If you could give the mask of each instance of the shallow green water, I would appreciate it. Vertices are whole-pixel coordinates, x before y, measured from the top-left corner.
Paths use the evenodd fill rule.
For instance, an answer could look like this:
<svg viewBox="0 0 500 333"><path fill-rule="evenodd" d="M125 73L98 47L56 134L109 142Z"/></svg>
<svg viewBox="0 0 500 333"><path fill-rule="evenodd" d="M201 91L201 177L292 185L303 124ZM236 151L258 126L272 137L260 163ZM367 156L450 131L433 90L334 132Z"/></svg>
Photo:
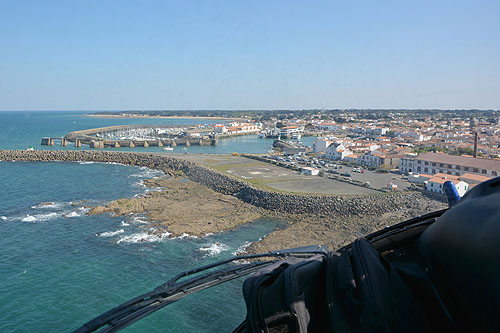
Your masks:
<svg viewBox="0 0 500 333"><path fill-rule="evenodd" d="M0 161L0 296L0 332L64 332L75 328L99 314L133 297L149 291L181 271L227 257L273 230L279 222L262 220L242 226L232 231L202 238L161 238L148 235L141 219L112 218L108 215L87 216L85 206L145 193L140 180L160 175L149 169L108 164L68 163L29 163ZM164 328L174 332L209 332L230 331L244 318L245 309L241 293L241 281L232 281L184 299L131 326L127 331L134 332L157 331ZM0 112L0 149L25 149L32 144L37 149L62 149L58 146L50 147L38 145L42 136L61 136L72 130L122 124L149 123L201 123L207 120L157 119L148 120L98 119L78 116L70 112ZM190 152L198 149L202 152L265 152L272 145L272 140L263 140L253 136L223 140L218 147L190 147ZM50 201L51 205L40 205Z"/></svg>

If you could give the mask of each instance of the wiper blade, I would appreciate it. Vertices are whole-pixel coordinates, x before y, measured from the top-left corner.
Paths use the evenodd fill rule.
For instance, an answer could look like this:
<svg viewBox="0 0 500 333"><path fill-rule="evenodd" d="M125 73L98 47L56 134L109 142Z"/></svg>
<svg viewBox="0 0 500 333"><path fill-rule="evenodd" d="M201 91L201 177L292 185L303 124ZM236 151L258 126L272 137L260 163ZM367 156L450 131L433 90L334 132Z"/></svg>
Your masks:
<svg viewBox="0 0 500 333"><path fill-rule="evenodd" d="M130 300L88 322L76 330L77 333L88 332L92 332L101 329L100 332L114 332L124 328L158 310L186 296L201 290L238 278L247 275L272 264L291 258L306 259L318 254L325 254L326 250L320 247L314 246L266 253L238 256L197 268L183 272L156 288L150 292ZM178 280L220 266L242 260L258 259L260 258L277 258L273 260L251 262L236 265L198 275L182 281Z"/></svg>

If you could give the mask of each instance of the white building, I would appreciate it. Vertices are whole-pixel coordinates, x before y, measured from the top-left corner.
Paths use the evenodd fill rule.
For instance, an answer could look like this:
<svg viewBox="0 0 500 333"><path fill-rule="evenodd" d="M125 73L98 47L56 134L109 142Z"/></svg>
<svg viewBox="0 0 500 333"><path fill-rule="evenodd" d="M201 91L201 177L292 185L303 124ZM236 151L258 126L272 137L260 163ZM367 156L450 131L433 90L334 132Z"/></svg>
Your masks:
<svg viewBox="0 0 500 333"><path fill-rule="evenodd" d="M426 185L426 189L431 192L435 192L444 194L443 187L445 182L448 181L452 181L454 184L460 197L462 197L469 188L469 184L463 181L455 179L451 179L445 176L443 177L439 176L435 176L433 177L427 181Z"/></svg>
<svg viewBox="0 0 500 333"><path fill-rule="evenodd" d="M302 126L285 126L280 129L280 135L285 137L289 137L294 135L295 134L299 134L303 133L304 129L304 127Z"/></svg>
<svg viewBox="0 0 500 333"><path fill-rule="evenodd" d="M313 148L315 153L325 153L327 148L333 143L333 141L326 139L321 139L317 138L313 144Z"/></svg>
<svg viewBox="0 0 500 333"><path fill-rule="evenodd" d="M318 128L324 130L336 131L338 129L338 125L334 122L329 122L327 123L322 123L318 124Z"/></svg>
<svg viewBox="0 0 500 333"><path fill-rule="evenodd" d="M347 148L344 144L339 144L335 143L333 144L332 144L326 149L325 153L325 157L329 159L336 160L343 160L346 156L351 155L354 153L348 149Z"/></svg>
<svg viewBox="0 0 500 333"><path fill-rule="evenodd" d="M460 176L466 173L479 174L484 176L497 177L500 173L500 160L494 159L476 158L470 157L449 155L440 153L426 153L414 158L412 172L416 172L430 174L442 173L444 174Z"/></svg>
<svg viewBox="0 0 500 333"><path fill-rule="evenodd" d="M381 159L384 155L371 151L368 152L360 156L360 160L359 161L361 165L364 165L370 167L380 167L381 163Z"/></svg>
<svg viewBox="0 0 500 333"><path fill-rule="evenodd" d="M214 132L219 134L226 133L227 131L227 127L224 125L220 124L216 124L214 127Z"/></svg>
<svg viewBox="0 0 500 333"><path fill-rule="evenodd" d="M380 135L385 135L389 130L389 128L383 127L375 127L373 128L366 128L366 132L367 134Z"/></svg>
<svg viewBox="0 0 500 333"><path fill-rule="evenodd" d="M417 156L417 154L406 154L405 157L401 157L399 163L399 172L403 174L407 174L414 173L416 172L415 163L415 159Z"/></svg>

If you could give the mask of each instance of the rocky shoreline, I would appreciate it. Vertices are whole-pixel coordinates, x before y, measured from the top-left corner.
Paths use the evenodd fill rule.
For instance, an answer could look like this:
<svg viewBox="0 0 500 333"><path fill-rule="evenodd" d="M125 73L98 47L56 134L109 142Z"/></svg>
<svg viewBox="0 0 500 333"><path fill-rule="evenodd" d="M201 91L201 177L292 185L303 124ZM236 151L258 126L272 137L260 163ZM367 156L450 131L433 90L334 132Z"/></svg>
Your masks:
<svg viewBox="0 0 500 333"><path fill-rule="evenodd" d="M9 161L27 161L31 162L48 161L117 163L150 168L163 171L167 175L185 177L220 194L237 198L241 205L248 204L259 209L258 215L266 215L289 220L289 227L272 233L251 247L250 251L274 250L286 247L292 247L315 243L328 243L332 246L336 247L354 238L410 217L443 208L443 204L428 198L418 192L405 192L371 195L353 195L345 196L310 194L291 194L260 189L247 182L189 161L177 159L163 155L147 153L96 151L17 151L1 150L0 160ZM226 230L229 225L236 226L237 218L230 223L203 229L217 231ZM169 232L175 229L176 223L168 223ZM116 212L117 207L109 207L104 210ZM150 211L151 208L146 209L146 203L142 203L141 209Z"/></svg>
<svg viewBox="0 0 500 333"><path fill-rule="evenodd" d="M147 228L152 227L160 233L169 232L173 238L186 234L199 237L235 228L239 224L251 222L265 215L265 211L241 201L235 197L218 193L206 187L182 177L162 177L143 181L146 186L160 191L147 192L144 196L118 199L105 206L96 206L87 213L91 215L109 213L115 216L142 215L150 222Z"/></svg>

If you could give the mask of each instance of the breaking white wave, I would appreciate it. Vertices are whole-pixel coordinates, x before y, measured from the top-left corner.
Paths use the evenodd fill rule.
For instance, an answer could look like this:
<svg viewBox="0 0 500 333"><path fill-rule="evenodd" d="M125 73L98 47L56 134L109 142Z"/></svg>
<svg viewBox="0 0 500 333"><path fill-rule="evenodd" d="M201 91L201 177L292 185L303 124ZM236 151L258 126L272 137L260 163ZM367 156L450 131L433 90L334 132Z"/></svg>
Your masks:
<svg viewBox="0 0 500 333"><path fill-rule="evenodd" d="M123 221L122 220L120 225L123 226L130 226L130 224L128 223L126 223Z"/></svg>
<svg viewBox="0 0 500 333"><path fill-rule="evenodd" d="M38 214L32 215L28 214L22 218L20 220L23 222L29 222L46 221L51 220L60 216L61 215L60 213L52 212L51 213L43 214Z"/></svg>
<svg viewBox="0 0 500 333"><path fill-rule="evenodd" d="M225 251L229 250L229 247L223 243L215 242L216 243L212 243L201 248L199 250L203 252L207 252L205 256L215 256L219 254L223 251Z"/></svg>
<svg viewBox="0 0 500 333"><path fill-rule="evenodd" d="M126 164L115 162L103 162L87 161L79 161L77 162L81 165L96 164L101 164L118 165L124 165Z"/></svg>
<svg viewBox="0 0 500 333"><path fill-rule="evenodd" d="M65 213L64 212L63 217L69 218L78 217L79 217L83 214L81 214L76 211L70 211L72 212Z"/></svg>
<svg viewBox="0 0 500 333"><path fill-rule="evenodd" d="M22 222L32 222L36 221L36 218L35 217L28 214L28 215L21 219Z"/></svg>
<svg viewBox="0 0 500 333"><path fill-rule="evenodd" d="M137 182L134 182L132 185L136 187L144 188L148 188L147 187L144 182L144 180L141 180Z"/></svg>
<svg viewBox="0 0 500 333"><path fill-rule="evenodd" d="M237 247L239 248L235 251L231 253L236 256L239 255L244 254L246 253L246 249L253 243L251 242L247 241L239 247Z"/></svg>
<svg viewBox="0 0 500 333"><path fill-rule="evenodd" d="M6 219L7 221L7 217L5 216L0 216L0 219L5 221Z"/></svg>
<svg viewBox="0 0 500 333"><path fill-rule="evenodd" d="M177 237L172 238L175 239L180 239L189 238L196 239L199 237L191 235L190 235L186 233L183 233L183 234Z"/></svg>
<svg viewBox="0 0 500 333"><path fill-rule="evenodd" d="M38 204L30 207L33 209L49 209L47 208L56 209L60 209L71 204L70 202L43 202Z"/></svg>
<svg viewBox="0 0 500 333"><path fill-rule="evenodd" d="M99 233L101 234L96 234L96 236L101 237L112 237L125 232L125 230L121 229L119 229L119 230L107 232Z"/></svg>
<svg viewBox="0 0 500 333"><path fill-rule="evenodd" d="M159 187L149 187L145 184L144 180L139 180L141 181L135 182L132 185L138 188L144 189L144 191L145 192L140 194L135 194L134 197L140 197L144 195L144 193L145 193L152 192L161 192L163 188Z"/></svg>
<svg viewBox="0 0 500 333"><path fill-rule="evenodd" d="M139 232L141 233L136 233L120 238L117 242L117 244L124 243L153 243L162 241L166 239L171 234L167 232L159 234L155 234L146 232Z"/></svg>
<svg viewBox="0 0 500 333"><path fill-rule="evenodd" d="M143 218L136 216L135 216L129 221L133 223L147 224L148 222L144 220L143 219Z"/></svg>
<svg viewBox="0 0 500 333"><path fill-rule="evenodd" d="M140 172L131 175L128 177L147 178L157 178L165 174L161 171L152 169L145 167L141 167L139 168Z"/></svg>

